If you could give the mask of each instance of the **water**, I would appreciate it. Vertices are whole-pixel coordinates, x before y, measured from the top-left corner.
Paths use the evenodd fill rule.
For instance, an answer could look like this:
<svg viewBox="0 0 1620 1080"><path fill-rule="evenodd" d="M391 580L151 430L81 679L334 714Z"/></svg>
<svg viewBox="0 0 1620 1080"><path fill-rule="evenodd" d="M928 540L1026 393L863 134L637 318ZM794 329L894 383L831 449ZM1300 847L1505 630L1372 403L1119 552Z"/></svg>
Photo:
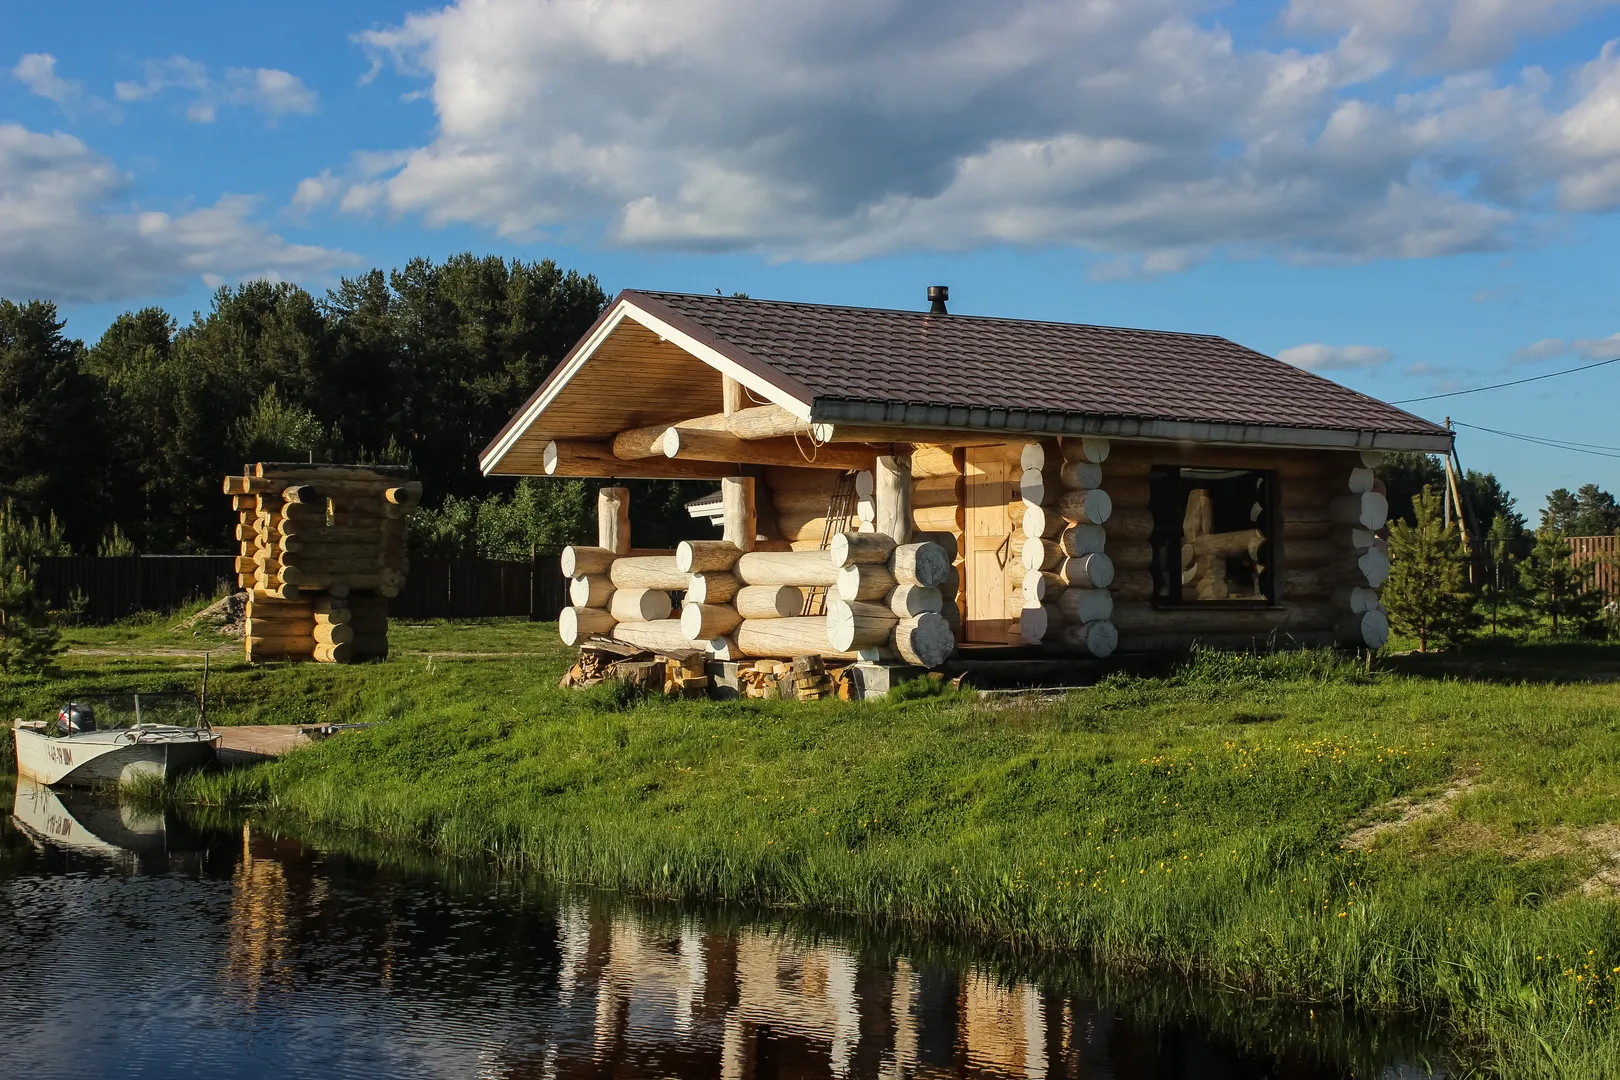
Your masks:
<svg viewBox="0 0 1620 1080"><path fill-rule="evenodd" d="M1421 1076L1428 1053L1412 1030L1327 1011L1276 1007L1176 981L1110 982L1058 957L1022 958L852 923L830 925L720 907L680 907L526 883L498 882L430 862L390 868L245 821L209 829L92 797L0 783L0 797L17 812L0 830L0 1075L30 1078L108 1076L630 1078L770 1077L1175 1078L1182 1080Z"/></svg>

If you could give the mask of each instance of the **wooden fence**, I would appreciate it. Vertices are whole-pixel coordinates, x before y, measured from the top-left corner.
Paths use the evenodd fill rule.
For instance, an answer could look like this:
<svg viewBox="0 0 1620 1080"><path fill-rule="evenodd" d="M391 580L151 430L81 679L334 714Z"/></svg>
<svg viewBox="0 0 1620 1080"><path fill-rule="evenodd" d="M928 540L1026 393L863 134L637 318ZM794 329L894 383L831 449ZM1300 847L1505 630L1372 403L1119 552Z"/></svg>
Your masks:
<svg viewBox="0 0 1620 1080"><path fill-rule="evenodd" d="M567 601L558 555L540 555L525 561L508 561L463 557L414 557L401 594L389 602L390 616L404 618L468 618L524 615L537 620L556 620Z"/></svg>
<svg viewBox="0 0 1620 1080"><path fill-rule="evenodd" d="M234 557L228 556L130 556L126 557L62 556L41 559L36 572L36 587L51 608L66 610L81 596L86 604L82 617L89 622L106 623L145 611L170 612L196 599L216 596L235 585Z"/></svg>
<svg viewBox="0 0 1620 1080"><path fill-rule="evenodd" d="M85 600L84 620L94 623L110 622L145 611L170 612L198 599L218 596L236 587L234 556L205 556L53 557L40 560L36 573L36 587L52 609L67 610L78 596ZM460 618L523 616L539 620L556 620L567 601L558 555L538 555L531 561L506 561L467 557L414 559L401 595L389 602L390 615L402 618Z"/></svg>
<svg viewBox="0 0 1620 1080"><path fill-rule="evenodd" d="M1620 536L1566 537L1572 551L1572 561L1579 565L1590 564L1593 568L1593 583L1595 588L1607 598L1613 600L1620 599Z"/></svg>

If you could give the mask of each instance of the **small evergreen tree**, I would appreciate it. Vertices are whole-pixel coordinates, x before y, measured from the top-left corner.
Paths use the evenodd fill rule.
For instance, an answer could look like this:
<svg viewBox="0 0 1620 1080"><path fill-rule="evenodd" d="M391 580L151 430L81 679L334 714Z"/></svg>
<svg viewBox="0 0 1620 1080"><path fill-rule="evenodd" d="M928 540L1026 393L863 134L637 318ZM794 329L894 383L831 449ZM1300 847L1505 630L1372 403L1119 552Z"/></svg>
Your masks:
<svg viewBox="0 0 1620 1080"><path fill-rule="evenodd" d="M1418 640L1419 652L1426 651L1431 642L1451 643L1463 639L1475 624L1474 599L1467 587L1467 557L1457 525L1444 525L1441 499L1427 484L1413 500L1414 523L1398 520L1391 526L1390 545L1391 571L1381 597L1395 629Z"/></svg>
<svg viewBox="0 0 1620 1080"><path fill-rule="evenodd" d="M1591 569L1574 562L1569 544L1556 529L1545 526L1536 531L1535 544L1520 570L1522 585L1536 613L1549 619L1554 636L1567 629L1586 634L1600 624L1602 603L1600 595L1590 587Z"/></svg>
<svg viewBox="0 0 1620 1080"><path fill-rule="evenodd" d="M101 539L98 546L97 553L99 557L127 557L136 555L137 551L132 541L122 531L119 526L115 523L108 534Z"/></svg>
<svg viewBox="0 0 1620 1080"><path fill-rule="evenodd" d="M1500 630L1522 629L1527 622L1523 605L1525 598L1520 576L1522 524L1500 513L1495 516L1485 538L1485 575L1481 588L1480 599L1484 617L1493 636Z"/></svg>
<svg viewBox="0 0 1620 1080"><path fill-rule="evenodd" d="M36 674L47 669L55 655L61 651L60 632L50 615L45 600L37 594L33 583L39 558L68 553L61 529L54 515L43 525L21 519L8 499L0 514L0 670L10 674Z"/></svg>

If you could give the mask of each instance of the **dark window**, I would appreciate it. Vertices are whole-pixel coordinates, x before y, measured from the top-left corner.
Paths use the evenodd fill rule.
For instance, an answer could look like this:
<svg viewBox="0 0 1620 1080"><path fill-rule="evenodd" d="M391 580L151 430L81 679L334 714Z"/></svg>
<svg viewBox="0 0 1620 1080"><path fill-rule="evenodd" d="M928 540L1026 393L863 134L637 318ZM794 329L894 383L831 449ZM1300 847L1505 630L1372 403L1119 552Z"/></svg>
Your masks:
<svg viewBox="0 0 1620 1080"><path fill-rule="evenodd" d="M1160 466L1150 472L1154 598L1156 605L1231 602L1270 603L1275 597L1270 539L1273 533L1274 482L1272 473L1253 470L1232 470Z"/></svg>

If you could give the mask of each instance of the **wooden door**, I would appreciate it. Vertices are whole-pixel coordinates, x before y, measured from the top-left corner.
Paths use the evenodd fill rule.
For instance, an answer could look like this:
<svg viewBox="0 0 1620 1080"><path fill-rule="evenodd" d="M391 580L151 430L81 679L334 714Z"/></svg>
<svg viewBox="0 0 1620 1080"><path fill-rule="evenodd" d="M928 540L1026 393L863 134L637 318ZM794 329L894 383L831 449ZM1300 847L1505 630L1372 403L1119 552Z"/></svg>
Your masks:
<svg viewBox="0 0 1620 1080"><path fill-rule="evenodd" d="M964 639L969 642L1004 644L1008 643L1008 598L1012 592L1010 574L1021 571L1021 552L1013 550L1011 524L1007 510L1017 478L1004 446L967 448L965 454L965 581L963 585L967 602Z"/></svg>

